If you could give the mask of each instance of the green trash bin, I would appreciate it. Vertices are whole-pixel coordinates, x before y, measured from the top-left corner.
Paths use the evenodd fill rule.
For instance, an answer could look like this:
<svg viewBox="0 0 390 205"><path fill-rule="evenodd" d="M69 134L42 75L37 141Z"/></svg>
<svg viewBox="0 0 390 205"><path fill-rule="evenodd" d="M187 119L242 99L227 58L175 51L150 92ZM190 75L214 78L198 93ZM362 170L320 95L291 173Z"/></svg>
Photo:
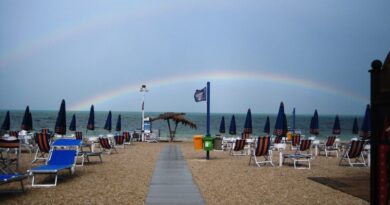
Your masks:
<svg viewBox="0 0 390 205"><path fill-rule="evenodd" d="M209 151L213 150L213 138L209 136L205 136L203 139L203 147L205 151Z"/></svg>

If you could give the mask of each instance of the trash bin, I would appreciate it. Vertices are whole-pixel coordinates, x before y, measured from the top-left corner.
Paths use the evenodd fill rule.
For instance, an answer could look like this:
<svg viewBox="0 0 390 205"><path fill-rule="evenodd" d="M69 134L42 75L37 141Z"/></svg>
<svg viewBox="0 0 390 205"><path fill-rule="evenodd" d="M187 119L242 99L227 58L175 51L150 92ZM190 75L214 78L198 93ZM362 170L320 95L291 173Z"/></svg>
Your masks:
<svg viewBox="0 0 390 205"><path fill-rule="evenodd" d="M194 148L196 150L202 150L203 148L203 135L195 135L193 136Z"/></svg>
<svg viewBox="0 0 390 205"><path fill-rule="evenodd" d="M222 138L217 136L217 137L214 138L214 149L217 150L222 150Z"/></svg>
<svg viewBox="0 0 390 205"><path fill-rule="evenodd" d="M213 150L213 140L214 140L213 138L209 136L205 136L203 139L203 141L204 147L203 147L205 151L209 151Z"/></svg>

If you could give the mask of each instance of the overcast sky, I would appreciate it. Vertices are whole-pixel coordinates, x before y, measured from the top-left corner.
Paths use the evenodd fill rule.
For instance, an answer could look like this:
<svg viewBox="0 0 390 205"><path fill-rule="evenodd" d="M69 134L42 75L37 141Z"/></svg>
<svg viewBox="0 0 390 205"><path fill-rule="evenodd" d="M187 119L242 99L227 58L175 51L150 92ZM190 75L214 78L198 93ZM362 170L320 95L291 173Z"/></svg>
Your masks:
<svg viewBox="0 0 390 205"><path fill-rule="evenodd" d="M27 104L33 110L58 110L62 99L66 99L67 109L88 110L92 103L97 110L137 111L141 110L142 96L138 89L145 83L150 90L145 96L145 110L150 111L205 112L205 102L195 103L193 96L195 89L203 88L207 81L211 82L211 112L245 112L250 107L254 113L276 113L280 102L284 101L286 112L290 113L295 106L298 114L312 113L316 109L323 114L363 114L366 106L369 102L369 71L372 60L379 59L383 61L390 50L390 0L367 1L363 0L332 0L314 1L310 0L202 1L92 1L35 1L1 0L0 5L0 109L24 109Z"/></svg>

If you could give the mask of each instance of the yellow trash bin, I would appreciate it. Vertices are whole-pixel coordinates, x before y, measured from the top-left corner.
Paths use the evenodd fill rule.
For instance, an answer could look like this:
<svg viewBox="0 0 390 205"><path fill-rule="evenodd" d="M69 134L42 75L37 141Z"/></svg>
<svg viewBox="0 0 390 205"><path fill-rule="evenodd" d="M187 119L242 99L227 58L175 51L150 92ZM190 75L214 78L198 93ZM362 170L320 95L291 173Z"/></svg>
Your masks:
<svg viewBox="0 0 390 205"><path fill-rule="evenodd" d="M287 141L291 141L292 139L292 134L293 133L289 132L287 134Z"/></svg>
<svg viewBox="0 0 390 205"><path fill-rule="evenodd" d="M195 135L193 136L194 148L196 150L202 150L203 148L203 135Z"/></svg>

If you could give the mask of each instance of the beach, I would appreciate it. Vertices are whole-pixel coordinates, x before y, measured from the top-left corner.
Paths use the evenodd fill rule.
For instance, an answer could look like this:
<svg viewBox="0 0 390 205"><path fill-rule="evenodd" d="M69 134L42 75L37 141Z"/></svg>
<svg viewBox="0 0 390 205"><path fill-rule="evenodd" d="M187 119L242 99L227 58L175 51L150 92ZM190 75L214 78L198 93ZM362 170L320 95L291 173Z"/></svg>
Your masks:
<svg viewBox="0 0 390 205"><path fill-rule="evenodd" d="M192 175L194 181L198 186L206 204L338 204L367 204L369 202L313 181L307 177L369 177L369 167L357 168L338 166L339 158L319 156L314 159L310 170L302 170L294 169L291 164L278 167L277 153L273 154L274 167L268 165L260 168L254 165L248 166L249 156L230 156L228 151L211 151L211 160L205 161L205 151L195 151L191 142L175 142L180 146ZM15 194L0 194L0 203L9 204L144 204L155 165L162 147L169 143L161 142L159 143L136 143L123 149L118 149L118 153L103 156L103 164L97 159L91 158L92 162L76 168L76 173L72 176L66 171L62 172L56 187L46 188L31 188L31 179L24 181L26 192ZM20 171L29 170L29 154L23 153ZM18 183L1 185L1 190L21 187Z"/></svg>

